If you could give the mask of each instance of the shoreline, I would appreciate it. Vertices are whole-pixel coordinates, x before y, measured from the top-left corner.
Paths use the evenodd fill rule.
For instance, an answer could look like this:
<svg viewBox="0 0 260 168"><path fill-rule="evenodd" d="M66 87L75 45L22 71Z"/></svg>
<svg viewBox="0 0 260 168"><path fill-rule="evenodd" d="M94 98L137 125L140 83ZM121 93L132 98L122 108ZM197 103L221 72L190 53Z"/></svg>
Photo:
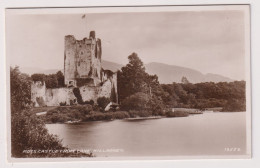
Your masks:
<svg viewBox="0 0 260 168"><path fill-rule="evenodd" d="M168 118L185 117L202 114L213 113L236 113L234 112L224 112L220 111L216 112L207 112L201 111L194 113L183 111L176 111L174 112L170 111L166 112L162 115L153 115L152 112L146 111L114 111L116 112L111 111L107 112L93 111L87 111L81 108L84 106L74 106L72 107L61 107L53 108L52 106L51 110L41 111L38 110L37 112L32 109L32 113L33 113L38 117L46 124L53 124L57 123L64 124L75 124L94 121L109 121L118 120L135 121L146 120L155 119ZM241 111L236 111L239 112Z"/></svg>

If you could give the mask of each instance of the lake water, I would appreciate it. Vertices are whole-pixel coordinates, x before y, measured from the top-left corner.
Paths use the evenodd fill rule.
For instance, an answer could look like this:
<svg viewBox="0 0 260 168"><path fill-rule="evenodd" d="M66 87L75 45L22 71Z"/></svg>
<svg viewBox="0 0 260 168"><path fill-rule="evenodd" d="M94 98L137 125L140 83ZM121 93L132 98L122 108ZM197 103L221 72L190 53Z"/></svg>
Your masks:
<svg viewBox="0 0 260 168"><path fill-rule="evenodd" d="M62 139L63 144L71 149L86 150L94 150L94 153L97 157L102 156L175 156L216 155L239 155L246 154L246 112L226 113L217 112L213 113L206 113L198 115L192 115L188 117L170 118L155 119L151 120L133 121L122 120L87 122L74 125L72 124L45 124L50 133L58 135ZM234 149L237 151L229 151Z"/></svg>

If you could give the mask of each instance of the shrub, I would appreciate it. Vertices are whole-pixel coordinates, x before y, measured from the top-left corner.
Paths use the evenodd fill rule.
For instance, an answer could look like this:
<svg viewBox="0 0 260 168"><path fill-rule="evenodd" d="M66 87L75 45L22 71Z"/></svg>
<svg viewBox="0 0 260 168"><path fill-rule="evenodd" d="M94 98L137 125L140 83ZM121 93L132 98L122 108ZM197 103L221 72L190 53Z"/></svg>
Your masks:
<svg viewBox="0 0 260 168"><path fill-rule="evenodd" d="M91 105L87 104L88 105L80 105L68 107L57 107L48 111L47 112L45 119L46 119L46 122L51 123L62 123L71 120L82 120L86 117L84 116L90 114L93 109Z"/></svg>
<svg viewBox="0 0 260 168"><path fill-rule="evenodd" d="M132 113L132 116L139 115L137 116L144 115L142 116L153 115L165 115L164 110L164 105L162 100L154 96L150 96L149 94L141 93L143 92L139 92L137 93L132 95L128 97L124 100L122 101L121 108L128 111L132 110L136 111L140 111L139 114Z"/></svg>
<svg viewBox="0 0 260 168"><path fill-rule="evenodd" d="M48 134L48 132L44 125L44 123L39 119L35 116L37 115L26 112L20 112L12 116L12 127L11 131L12 137L12 156L15 157L39 157L47 155L47 156L51 154L29 154L23 153L24 150L32 149L35 150L52 150L65 149L62 145L60 140L55 136Z"/></svg>
<svg viewBox="0 0 260 168"><path fill-rule="evenodd" d="M123 111L119 111L121 112L109 112L105 113L97 112L93 112L88 115L86 115L84 121L91 121L106 120L121 119L125 118L129 118L130 116L127 112Z"/></svg>
<svg viewBox="0 0 260 168"><path fill-rule="evenodd" d="M121 108L124 110L128 110L126 111L132 110L136 110L140 111L141 110L146 110L148 108L149 96L150 95L141 92L137 92L139 93L136 93L128 97L122 101Z"/></svg>
<svg viewBox="0 0 260 168"><path fill-rule="evenodd" d="M129 118L130 117L129 113L123 111L119 111L117 112L111 112L113 116L113 119L120 119Z"/></svg>
<svg viewBox="0 0 260 168"><path fill-rule="evenodd" d="M104 113L98 112L94 112L96 113L90 113L90 114L85 116L84 121L92 121L103 120L104 118Z"/></svg>
<svg viewBox="0 0 260 168"><path fill-rule="evenodd" d="M100 111L100 107L98 105L94 104L93 107L93 111Z"/></svg>
<svg viewBox="0 0 260 168"><path fill-rule="evenodd" d="M89 104L93 106L94 105L94 101L92 100L88 101L86 101L82 104Z"/></svg>
<svg viewBox="0 0 260 168"><path fill-rule="evenodd" d="M84 113L85 114L89 114L92 110L93 112L93 108L92 105L88 104L87 104L83 106L82 105L82 109Z"/></svg>
<svg viewBox="0 0 260 168"><path fill-rule="evenodd" d="M175 116L174 112L170 111L168 111L167 113L166 111L166 116L169 117L175 117Z"/></svg>
<svg viewBox="0 0 260 168"><path fill-rule="evenodd" d="M143 110L139 111L133 110L131 110L128 112L131 118L142 117L147 117L152 115L152 112L150 111Z"/></svg>
<svg viewBox="0 0 260 168"><path fill-rule="evenodd" d="M42 120L41 121L42 116L38 117L33 113L29 109L31 90L30 86L31 82L28 76L19 72L18 66L10 69L11 97L11 153L12 157L19 157L17 158L26 157L76 157L83 156L88 157L93 156L92 153L88 154L82 153L77 153L73 154L69 153L24 153L24 150L64 150L69 149L62 146L61 140L56 136L49 134Z"/></svg>
<svg viewBox="0 0 260 168"><path fill-rule="evenodd" d="M65 102L61 102L59 103L61 107L62 106L66 106L66 100Z"/></svg>
<svg viewBox="0 0 260 168"><path fill-rule="evenodd" d="M47 157L93 157L92 153L86 154L88 153L53 153L49 152L45 153L27 153L23 151L27 150L36 150L34 151L42 150L40 151L47 150L68 150L68 147L63 147L62 142L57 136L48 133L48 131L45 126L41 119L34 114L24 111L12 115L12 119L11 132L12 142L11 151L12 157L20 158Z"/></svg>
<svg viewBox="0 0 260 168"><path fill-rule="evenodd" d="M149 100L149 104L148 102L149 107L149 111L151 111L153 115L165 115L164 110L164 106L163 101L158 99L157 97L153 96L153 98Z"/></svg>
<svg viewBox="0 0 260 168"><path fill-rule="evenodd" d="M234 99L229 99L224 107L222 111L234 112L245 111L246 111L246 99L236 99L232 98Z"/></svg>
<svg viewBox="0 0 260 168"><path fill-rule="evenodd" d="M179 111L172 112L168 111L170 112L166 112L166 116L169 117L184 117L189 116L189 112Z"/></svg>
<svg viewBox="0 0 260 168"><path fill-rule="evenodd" d="M97 102L98 106L102 108L102 110L104 110L106 106L110 103L110 98L103 97L99 97L97 100Z"/></svg>
<svg viewBox="0 0 260 168"><path fill-rule="evenodd" d="M26 74L24 74L19 71L19 67L12 68L11 66L10 71L10 82L11 100L11 113L19 112L22 110L27 108L31 103L31 82L29 76Z"/></svg>

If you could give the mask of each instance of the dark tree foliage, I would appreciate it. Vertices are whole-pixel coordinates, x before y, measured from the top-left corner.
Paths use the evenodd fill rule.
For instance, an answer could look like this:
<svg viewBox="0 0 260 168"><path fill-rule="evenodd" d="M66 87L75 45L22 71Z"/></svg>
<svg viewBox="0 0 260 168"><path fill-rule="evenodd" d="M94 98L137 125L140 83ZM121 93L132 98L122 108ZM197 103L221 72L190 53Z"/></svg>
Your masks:
<svg viewBox="0 0 260 168"><path fill-rule="evenodd" d="M138 111L142 111L142 112L146 111L151 113L151 115L161 115L165 114L163 112L164 106L163 101L158 98L155 96L141 92L138 92L128 97L122 101L121 106L123 110L129 111L133 110Z"/></svg>
<svg viewBox="0 0 260 168"><path fill-rule="evenodd" d="M45 82L47 88L56 88L63 87L65 86L64 81L64 76L62 72L60 71L59 71L55 74L51 74L47 75L43 74L32 74L31 77L33 81L40 81Z"/></svg>
<svg viewBox="0 0 260 168"><path fill-rule="evenodd" d="M158 81L158 77L155 75L149 75L149 74L145 72L145 68L142 61L140 59L136 53L133 53L129 56L128 57L129 63L125 66L121 68L121 71L118 71L118 89L119 101L123 101L126 97L130 96L138 92L141 92L146 93L151 95L160 92L160 85ZM162 88L161 91L163 91Z"/></svg>
<svg viewBox="0 0 260 168"><path fill-rule="evenodd" d="M62 145L61 141L55 136L48 134L48 132L44 125L44 124L34 113L34 115L29 112L23 111L21 111L21 112L13 114L11 118L11 151L12 157L58 157L58 154L54 155L50 153L26 153L23 151L28 150L60 150L65 149Z"/></svg>
<svg viewBox="0 0 260 168"><path fill-rule="evenodd" d="M189 83L183 84L184 83L163 84L161 85L164 91L169 93L162 97L164 101L168 106L175 107L197 108L204 109L202 108L219 107L223 107L223 111L245 111L246 107L245 98L245 85L246 85L245 81L237 81L233 82L221 82L217 83L209 82L193 84Z"/></svg>
<svg viewBox="0 0 260 168"><path fill-rule="evenodd" d="M150 98L149 94L144 93L140 92L138 92L128 97L122 101L122 109L125 110L129 111L130 110L140 110L138 111L144 110L148 110L148 105Z"/></svg>
<svg viewBox="0 0 260 168"><path fill-rule="evenodd" d="M112 102L117 103L117 98L116 91L114 86L112 86L110 99Z"/></svg>
<svg viewBox="0 0 260 168"><path fill-rule="evenodd" d="M26 74L24 74L19 71L19 67L12 68L11 66L10 71L10 81L11 99L11 112L14 113L18 111L26 109L31 103L31 82L30 77Z"/></svg>
<svg viewBox="0 0 260 168"><path fill-rule="evenodd" d="M61 145L61 141L55 136L49 134L42 121L37 118L35 114L28 112L30 110L31 96L30 98L31 91L30 89L31 81L28 75L20 73L19 68L15 67L10 69L10 74L11 96L11 151L12 157L40 157L55 156L49 153L24 153L24 150L31 150L29 149L37 150L60 149L66 149Z"/></svg>
<svg viewBox="0 0 260 168"><path fill-rule="evenodd" d="M56 76L58 83L58 87L64 87L65 85L64 80L64 76L62 72L60 71L59 70L56 74Z"/></svg>
<svg viewBox="0 0 260 168"><path fill-rule="evenodd" d="M32 73L31 78L33 81L38 81L45 82L46 75L45 74L41 74L35 73L37 74L33 74Z"/></svg>
<svg viewBox="0 0 260 168"><path fill-rule="evenodd" d="M76 98L77 98L77 102L80 104L83 104L84 103L81 95L80 92L79 88L73 88L73 92Z"/></svg>
<svg viewBox="0 0 260 168"><path fill-rule="evenodd" d="M104 110L106 106L110 103L110 98L104 97L100 97L97 99L97 103L100 108L102 108L102 110Z"/></svg>
<svg viewBox="0 0 260 168"><path fill-rule="evenodd" d="M144 65L136 53L132 53L128 58L130 62L125 66L121 68L121 71L118 71L118 93L119 101L122 109L131 110L137 110L142 103L146 109L150 109L155 116L158 112L160 113L166 107L172 108L173 107L196 108L202 109L214 107L222 107L224 111L245 111L246 107L245 98L245 81L237 81L228 83L224 82L215 83L211 82L199 83L195 84L189 83L188 79L185 77L182 78L182 83L163 84L159 84L157 75L150 75L147 73L145 71ZM147 96L143 96L139 93L147 94L149 99L147 104L142 101L145 101Z"/></svg>
<svg viewBox="0 0 260 168"><path fill-rule="evenodd" d="M164 91L159 83L157 75L150 75L145 72L145 68L142 62L136 53L133 53L128 57L129 63L120 69L122 70L118 72L118 88L119 102L121 102L121 108L128 110L148 110L152 112L156 115L162 112L164 107L163 98L168 93Z"/></svg>
<svg viewBox="0 0 260 168"><path fill-rule="evenodd" d="M147 82L146 84L149 75L145 72L145 68L142 61L140 59L136 53L133 53L129 56L128 57L129 63L125 66L120 69L122 70L118 72L118 87L119 97L120 101L133 94L139 92L149 92Z"/></svg>
<svg viewBox="0 0 260 168"><path fill-rule="evenodd" d="M49 74L51 75L46 75L45 80L46 88L58 88L59 86L58 87L58 82L56 74Z"/></svg>
<svg viewBox="0 0 260 168"><path fill-rule="evenodd" d="M94 85L94 80L91 78L76 78L76 82L78 87L85 86L83 85L89 84L90 85Z"/></svg>

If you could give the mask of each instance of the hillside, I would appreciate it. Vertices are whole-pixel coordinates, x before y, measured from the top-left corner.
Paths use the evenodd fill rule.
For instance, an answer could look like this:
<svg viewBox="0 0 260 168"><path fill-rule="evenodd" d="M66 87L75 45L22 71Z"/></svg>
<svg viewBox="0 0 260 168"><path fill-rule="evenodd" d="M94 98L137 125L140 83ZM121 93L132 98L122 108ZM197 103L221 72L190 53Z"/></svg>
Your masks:
<svg viewBox="0 0 260 168"><path fill-rule="evenodd" d="M173 65L169 65L160 63L150 63L145 65L146 69L146 71L150 74L156 74L159 78L160 83L168 83L177 82L177 83L181 82L182 77L185 76L191 83L210 82L229 82L234 81L231 79L220 75L214 74L207 74L205 75L198 71L193 69L177 66Z"/></svg>
<svg viewBox="0 0 260 168"><path fill-rule="evenodd" d="M174 83L172 82L180 83L183 76L185 76L191 83L210 82L229 82L233 81L232 79L225 77L221 75L209 73L208 74L204 74L196 70L179 66L171 65L160 63L152 62L154 63L145 64L146 72L150 74L155 74L158 76L160 83L166 83L164 84ZM46 70L38 68L24 68L20 67L21 72L26 73L30 75L34 73L43 73L48 74L55 73L60 70L58 69L54 69ZM115 71L120 70L123 65L121 64L116 63L104 60L103 59L102 64L103 69L108 69L115 72Z"/></svg>

